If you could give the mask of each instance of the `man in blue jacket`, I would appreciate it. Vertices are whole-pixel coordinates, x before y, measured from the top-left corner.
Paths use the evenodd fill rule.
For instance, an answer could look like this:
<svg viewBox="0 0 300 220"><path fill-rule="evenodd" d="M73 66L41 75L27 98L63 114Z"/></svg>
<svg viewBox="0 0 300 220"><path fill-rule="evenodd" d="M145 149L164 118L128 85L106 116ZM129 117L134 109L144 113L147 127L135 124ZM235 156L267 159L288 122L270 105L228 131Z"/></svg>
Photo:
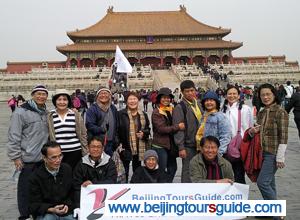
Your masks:
<svg viewBox="0 0 300 220"><path fill-rule="evenodd" d="M112 155L118 144L118 139L117 135L118 123L117 111L116 107L112 103L112 96L111 92L108 88L102 87L96 92L96 98L95 103L93 103L87 111L86 116L86 126L89 138L95 136L99 137L104 141L103 146L104 144L104 150L108 155L113 156Z"/></svg>

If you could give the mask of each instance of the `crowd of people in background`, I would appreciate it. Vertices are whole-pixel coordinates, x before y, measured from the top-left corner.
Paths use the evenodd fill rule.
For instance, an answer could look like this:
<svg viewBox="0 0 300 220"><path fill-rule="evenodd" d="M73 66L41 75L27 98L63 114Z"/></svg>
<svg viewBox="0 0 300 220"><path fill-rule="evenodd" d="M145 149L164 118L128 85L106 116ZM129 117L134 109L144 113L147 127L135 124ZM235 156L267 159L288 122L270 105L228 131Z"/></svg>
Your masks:
<svg viewBox="0 0 300 220"><path fill-rule="evenodd" d="M252 88L228 84L227 89L219 88L215 91L197 88L192 80L185 80L173 91L165 87L157 91L146 90L132 91L125 90L113 92L110 88L101 87L96 91L83 92L79 88L71 95L65 90L57 90L52 97L53 110L49 111L45 106L48 96L48 89L41 84L32 89L31 99L25 101L21 95L8 99L8 105L12 111L11 122L8 134L8 156L14 163L16 170L20 171L17 190L17 196L20 219L27 219L31 216L35 219L75 219L80 211L80 188L93 184L138 183L172 183L177 170L177 158L182 158L181 183L211 182L216 183L236 183L246 184L245 173L252 181L256 181L263 198L269 200L277 200L275 177L276 170L284 167L288 136L288 113L293 109L295 122L300 135L300 82L295 90L288 81L286 86L266 84L258 85ZM250 173L247 160L250 156L258 165L258 173ZM258 149L260 156L250 155L251 150ZM248 100L252 102L253 108L244 103ZM130 163L132 167L133 174L130 179ZM151 103L152 113L150 111L149 103ZM216 73L203 69L211 74Z"/></svg>

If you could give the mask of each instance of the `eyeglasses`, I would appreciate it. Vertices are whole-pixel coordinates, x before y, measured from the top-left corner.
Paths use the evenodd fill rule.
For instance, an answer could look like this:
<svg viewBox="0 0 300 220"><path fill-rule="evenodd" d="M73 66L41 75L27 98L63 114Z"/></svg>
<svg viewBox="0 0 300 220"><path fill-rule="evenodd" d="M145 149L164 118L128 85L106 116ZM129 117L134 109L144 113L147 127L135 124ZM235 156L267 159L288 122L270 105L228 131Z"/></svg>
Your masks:
<svg viewBox="0 0 300 220"><path fill-rule="evenodd" d="M57 156L47 157L47 158L49 161L54 162L58 160L62 160L63 158L63 154Z"/></svg>

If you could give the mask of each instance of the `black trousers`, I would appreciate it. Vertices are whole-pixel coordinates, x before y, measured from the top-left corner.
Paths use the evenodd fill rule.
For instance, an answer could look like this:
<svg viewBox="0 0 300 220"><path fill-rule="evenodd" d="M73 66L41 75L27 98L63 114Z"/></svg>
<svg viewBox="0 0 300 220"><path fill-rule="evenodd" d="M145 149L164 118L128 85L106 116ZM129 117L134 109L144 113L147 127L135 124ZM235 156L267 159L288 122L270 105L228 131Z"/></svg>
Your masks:
<svg viewBox="0 0 300 220"><path fill-rule="evenodd" d="M134 173L136 169L141 166L141 161L139 161L139 159L138 155L133 155L132 160L132 168ZM124 160L123 163L125 169L126 177L126 183L128 183L129 171L129 166L131 161L129 160Z"/></svg>
<svg viewBox="0 0 300 220"><path fill-rule="evenodd" d="M62 162L69 164L71 167L73 171L75 167L80 160L81 160L82 156L82 151L80 150L76 150L78 151L67 152L63 152L64 157L63 158Z"/></svg>
<svg viewBox="0 0 300 220"><path fill-rule="evenodd" d="M294 116L294 120L298 130L299 140L300 138L300 114L296 114L298 115L294 114L295 118Z"/></svg>
<svg viewBox="0 0 300 220"><path fill-rule="evenodd" d="M231 163L234 174L235 182L239 183L244 184L246 183L245 178L245 172L242 160L238 159L240 160L232 161L229 162Z"/></svg>
<svg viewBox="0 0 300 220"><path fill-rule="evenodd" d="M35 163L24 163L23 169L21 171L18 182L17 189L17 197L18 207L20 215L19 219L22 220L28 218L29 218L30 213L29 210L29 179L31 175L42 163L43 162L37 162Z"/></svg>

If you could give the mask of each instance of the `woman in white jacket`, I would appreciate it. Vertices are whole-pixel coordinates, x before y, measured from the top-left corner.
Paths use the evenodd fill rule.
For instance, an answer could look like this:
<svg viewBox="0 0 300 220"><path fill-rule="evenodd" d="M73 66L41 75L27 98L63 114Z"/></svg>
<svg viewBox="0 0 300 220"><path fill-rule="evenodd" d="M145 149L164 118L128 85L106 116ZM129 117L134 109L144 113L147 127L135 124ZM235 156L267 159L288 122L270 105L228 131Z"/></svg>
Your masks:
<svg viewBox="0 0 300 220"><path fill-rule="evenodd" d="M226 97L222 110L226 115L230 122L232 134L232 138L237 135L238 127L238 115L239 109L241 112L241 134L242 138L244 136L244 132L249 128L253 126L253 117L251 108L247 105L245 105L243 101L240 101L240 89L232 85L229 85L226 91ZM230 160L234 172L235 182L241 183L245 184L245 173L243 165L243 163L240 159L236 159L234 160Z"/></svg>

